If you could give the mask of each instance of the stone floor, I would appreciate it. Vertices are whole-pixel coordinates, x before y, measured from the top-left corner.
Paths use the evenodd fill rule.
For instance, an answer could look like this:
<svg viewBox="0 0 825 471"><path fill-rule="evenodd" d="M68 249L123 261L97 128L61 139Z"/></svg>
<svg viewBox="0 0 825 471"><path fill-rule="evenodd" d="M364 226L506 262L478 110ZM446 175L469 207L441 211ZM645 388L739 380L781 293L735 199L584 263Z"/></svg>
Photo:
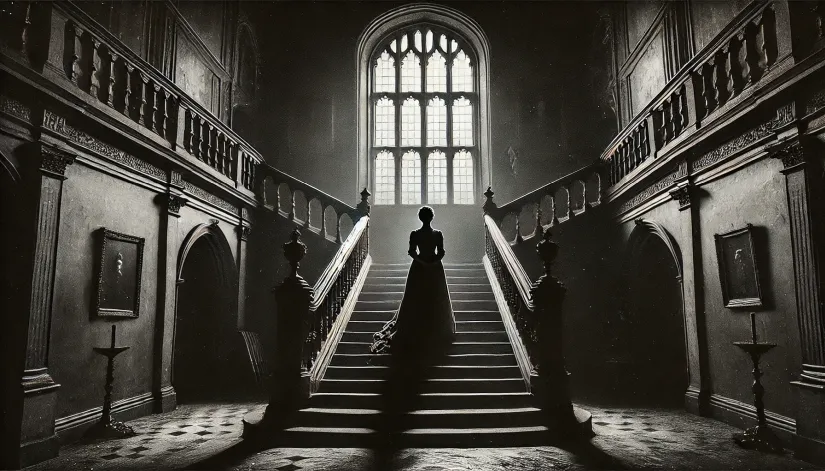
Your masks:
<svg viewBox="0 0 825 471"><path fill-rule="evenodd" d="M247 411L260 406L253 404L214 405L184 405L170 413L145 417L128 423L140 434L133 438L68 445L62 448L59 457L27 469L35 471L75 469L86 470L177 469L270 470L289 471L302 469L347 471L364 469L441 471L474 470L556 470L661 468L670 469L760 469L815 469L813 465L793 459L792 455L771 455L740 449L729 438L738 430L715 420L698 417L678 410L643 408L610 408L581 404L592 413L595 436L587 443L575 448L539 447L483 449L409 449L398 452L391 463L373 467L373 452L367 449L277 448L254 452L243 452L241 419Z"/></svg>

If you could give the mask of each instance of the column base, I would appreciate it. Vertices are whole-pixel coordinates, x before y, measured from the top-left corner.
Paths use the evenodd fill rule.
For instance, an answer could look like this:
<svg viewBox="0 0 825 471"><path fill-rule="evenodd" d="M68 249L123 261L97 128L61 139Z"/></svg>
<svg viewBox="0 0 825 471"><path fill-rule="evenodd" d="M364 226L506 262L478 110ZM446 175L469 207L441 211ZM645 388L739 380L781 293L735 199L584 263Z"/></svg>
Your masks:
<svg viewBox="0 0 825 471"><path fill-rule="evenodd" d="M710 416L710 411L709 402L710 394L706 391L702 391L690 385L684 395L684 405L686 410L691 413L702 416Z"/></svg>
<svg viewBox="0 0 825 471"><path fill-rule="evenodd" d="M154 396L155 400L155 413L163 413L175 410L177 401L176 396L176 390L170 385L161 388L160 390L155 392Z"/></svg>
<svg viewBox="0 0 825 471"><path fill-rule="evenodd" d="M46 371L24 376L21 382L23 391L22 404L22 418L20 428L20 451L17 459L19 467L24 467L53 458L58 455L59 445L58 437L55 433L55 420L58 385Z"/></svg>
<svg viewBox="0 0 825 471"><path fill-rule="evenodd" d="M816 384L800 381L790 383L796 386L797 408L799 412L796 422L796 433L793 439L794 452L796 457L819 465L825 465L825 385Z"/></svg>

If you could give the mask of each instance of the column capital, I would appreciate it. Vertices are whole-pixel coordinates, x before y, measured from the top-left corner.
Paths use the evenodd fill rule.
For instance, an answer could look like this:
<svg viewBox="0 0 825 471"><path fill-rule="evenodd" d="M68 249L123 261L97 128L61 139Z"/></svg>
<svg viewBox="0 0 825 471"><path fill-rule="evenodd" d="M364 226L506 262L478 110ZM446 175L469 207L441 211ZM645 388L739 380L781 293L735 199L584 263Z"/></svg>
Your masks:
<svg viewBox="0 0 825 471"><path fill-rule="evenodd" d="M679 203L679 210L682 211L690 208L693 202L694 192L694 186L687 180L683 180L676 183L675 187L669 191L671 198Z"/></svg>
<svg viewBox="0 0 825 471"><path fill-rule="evenodd" d="M76 159L76 155L61 149L47 145L41 142L35 142L30 144L29 149L29 157L28 161L32 167L37 167L42 173L57 179L66 180L65 172L68 166L74 163Z"/></svg>
<svg viewBox="0 0 825 471"><path fill-rule="evenodd" d="M188 200L187 198L180 194L170 193L165 194L166 204L166 208L169 214L175 217L180 217L180 212L181 208L187 204Z"/></svg>
<svg viewBox="0 0 825 471"><path fill-rule="evenodd" d="M794 141L786 145L775 150L771 156L781 160L783 165L782 173L796 169L806 163L806 159L804 149L802 145L799 141Z"/></svg>
<svg viewBox="0 0 825 471"><path fill-rule="evenodd" d="M238 233L240 240L244 241L248 241L249 236L251 232L251 227L248 225L242 223L235 228Z"/></svg>

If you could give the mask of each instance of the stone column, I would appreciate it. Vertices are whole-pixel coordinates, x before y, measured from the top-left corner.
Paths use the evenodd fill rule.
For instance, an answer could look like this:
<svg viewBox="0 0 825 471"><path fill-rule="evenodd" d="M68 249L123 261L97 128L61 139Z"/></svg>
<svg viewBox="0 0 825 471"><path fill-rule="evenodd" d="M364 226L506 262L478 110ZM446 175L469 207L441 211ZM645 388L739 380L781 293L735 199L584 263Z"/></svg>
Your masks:
<svg viewBox="0 0 825 471"><path fill-rule="evenodd" d="M188 203L182 192L182 181L180 172L170 171L167 192L158 197L161 208L161 218L158 257L158 302L155 333L155 344L153 390L156 412L166 412L176 409L176 394L171 383L172 355L176 309L177 259L179 242L178 240L180 209Z"/></svg>
<svg viewBox="0 0 825 471"><path fill-rule="evenodd" d="M695 190L687 176L686 166L683 162L684 167L680 173L685 176L677 182L675 188L670 191L670 197L679 204L682 247L682 269L681 278L687 352L689 375L689 385L685 395L685 408L694 413L703 415L707 414L710 394L709 369L708 365L703 292L701 238L699 223L699 207Z"/></svg>
<svg viewBox="0 0 825 471"><path fill-rule="evenodd" d="M251 214L249 209L244 207L241 211L240 219L236 228L238 235L237 265L238 269L238 299L237 304L239 325L237 327L242 330L253 330L248 328L248 321L246 317L246 306L247 260L248 240L251 230Z"/></svg>
<svg viewBox="0 0 825 471"><path fill-rule="evenodd" d="M26 466L56 456L59 447L54 427L58 387L48 369L50 332L61 206L62 190L67 167L74 162L75 156L64 151L41 143L32 143L21 167L23 193L20 203L20 224L16 229L22 242L22 263L19 275L22 281L19 306L27 311L11 315L20 315L25 341L20 343L24 351L20 389L8 392L12 397L10 414L20 414L9 433L17 438L19 446L18 450L7 450L13 453L10 464L18 466ZM11 361L21 358L15 354Z"/></svg>
<svg viewBox="0 0 825 471"><path fill-rule="evenodd" d="M822 169L817 167L814 157L813 143L805 145L796 139L773 155L782 161L786 184L789 220L790 224L798 325L802 355L801 373L797 381L791 382L796 386L798 411L795 450L798 457L821 463L825 461L825 309L822 304L825 297L823 269L825 244L822 218L823 202L823 184Z"/></svg>

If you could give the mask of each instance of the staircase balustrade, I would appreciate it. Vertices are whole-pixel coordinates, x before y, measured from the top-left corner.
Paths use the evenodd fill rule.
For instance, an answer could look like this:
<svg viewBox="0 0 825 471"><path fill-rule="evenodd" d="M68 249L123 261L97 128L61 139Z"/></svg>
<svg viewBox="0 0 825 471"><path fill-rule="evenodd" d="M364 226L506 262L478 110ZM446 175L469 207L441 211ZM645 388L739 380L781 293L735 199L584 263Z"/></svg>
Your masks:
<svg viewBox="0 0 825 471"><path fill-rule="evenodd" d="M505 217L514 216L516 225L513 243L518 244L532 237L540 238L546 230L580 215L601 204L605 166L603 162L598 161L593 164L547 184L520 197L500 207L492 203L493 191L489 188L484 194L487 199L484 205L485 213L501 226L505 224ZM525 226L521 217L525 212L531 215L529 225ZM529 229L526 236L522 233L522 229Z"/></svg>
<svg viewBox="0 0 825 471"><path fill-rule="evenodd" d="M267 424L273 425L308 398L310 391L310 373L323 349L329 347L327 340L337 321L343 305L363 268L369 254L369 193L365 188L361 193L361 202L350 213L357 218L355 226L312 288L298 273L300 262L306 254L306 245L300 240L301 232L296 228L291 235L290 240L283 245L284 255L291 267L290 273L274 291L278 310L275 330L276 334L270 356L273 365L270 402L264 419Z"/></svg>
<svg viewBox="0 0 825 471"><path fill-rule="evenodd" d="M544 231L536 249L544 267L544 273L535 283L531 280L499 228L498 224L490 214L498 208L492 200L493 192L489 187L485 194L487 200L484 206L485 240L485 254L509 309L504 315L510 315L517 330L520 341L527 353L528 359L519 358L523 370L529 374L525 379L544 409L564 424L572 426L575 422L567 384L568 374L565 368L563 349L561 308L565 290L562 284L551 275L551 266L557 255L558 247L551 239L551 231ZM514 348L518 352L517 340L511 338Z"/></svg>

